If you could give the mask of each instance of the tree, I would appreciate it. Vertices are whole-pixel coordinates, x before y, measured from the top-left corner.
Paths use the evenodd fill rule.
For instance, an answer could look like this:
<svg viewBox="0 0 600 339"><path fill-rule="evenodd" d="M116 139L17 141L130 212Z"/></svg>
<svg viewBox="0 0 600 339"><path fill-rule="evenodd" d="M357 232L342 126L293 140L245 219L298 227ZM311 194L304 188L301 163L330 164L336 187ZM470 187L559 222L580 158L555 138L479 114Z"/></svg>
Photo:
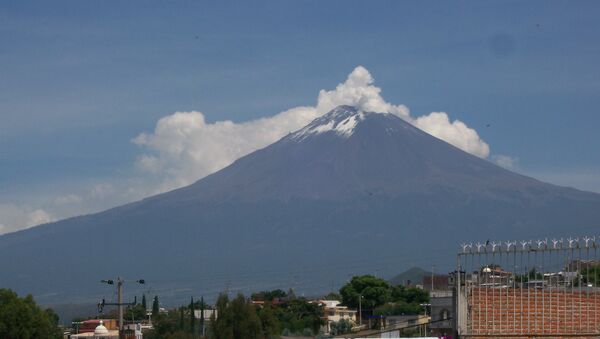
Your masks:
<svg viewBox="0 0 600 339"><path fill-rule="evenodd" d="M153 318L153 329L143 334L145 339L163 339L186 338L192 338L191 334L182 330L181 329L181 316L180 308L173 309L166 312L157 314L157 316Z"/></svg>
<svg viewBox="0 0 600 339"><path fill-rule="evenodd" d="M323 324L322 315L322 309L318 304L309 303L305 298L299 298L286 301L285 304L274 309L275 314L280 323L281 328L287 329L290 334L302 334L307 329L313 333L318 333L319 328Z"/></svg>
<svg viewBox="0 0 600 339"><path fill-rule="evenodd" d="M266 338L278 337L281 332L280 323L278 319L276 318L273 310L273 306L268 303L262 307L257 309L257 313L260 319L262 328L263 329L263 333Z"/></svg>
<svg viewBox="0 0 600 339"><path fill-rule="evenodd" d="M336 300L341 301L342 299L341 295L335 292L331 292L324 296L325 301L326 300Z"/></svg>
<svg viewBox="0 0 600 339"><path fill-rule="evenodd" d="M182 332L184 329L184 307L180 307L179 309L180 313L180 317L179 328Z"/></svg>
<svg viewBox="0 0 600 339"><path fill-rule="evenodd" d="M362 306L368 308L374 308L384 304L390 300L391 296L390 286L385 280L377 278L371 275L354 276L350 282L343 286L340 290L343 304L351 308L358 308L359 304L359 297L362 296Z"/></svg>
<svg viewBox="0 0 600 339"><path fill-rule="evenodd" d="M158 296L155 296L153 301L152 310L152 317L154 317L158 315L159 313L159 303Z"/></svg>
<svg viewBox="0 0 600 339"><path fill-rule="evenodd" d="M193 297L191 297L191 300L189 308L190 308L190 331L193 335L195 332L195 314L194 309L195 311Z"/></svg>
<svg viewBox="0 0 600 339"><path fill-rule="evenodd" d="M401 285L396 286L392 287L391 296L391 301L397 302L399 301L403 301L407 303L418 303L416 304L427 303L429 300L429 293L423 289L412 287L405 287Z"/></svg>
<svg viewBox="0 0 600 339"><path fill-rule="evenodd" d="M144 306L140 304L135 304L137 305L127 306L124 316L125 319L134 320L138 320L145 319L146 317L146 310Z"/></svg>
<svg viewBox="0 0 600 339"><path fill-rule="evenodd" d="M263 291L256 293L251 294L251 299L255 301L271 301L277 298L277 299L281 299L286 297L288 295L284 291L280 289L275 289L277 290L267 291Z"/></svg>
<svg viewBox="0 0 600 339"><path fill-rule="evenodd" d="M54 339L62 338L62 334L58 326L58 316L50 309L44 310L37 306L32 296L28 295L23 298L19 298L17 294L9 289L0 289L0 338L47 339Z"/></svg>
<svg viewBox="0 0 600 339"><path fill-rule="evenodd" d="M233 334L233 328L232 323L233 321L231 311L228 306L229 302L229 297L225 294L221 294L218 298L215 306L219 315L216 319L214 311L211 317L211 331L213 339L234 339Z"/></svg>
<svg viewBox="0 0 600 339"><path fill-rule="evenodd" d="M222 294L218 298L216 307L218 314L218 319L211 315L211 330L212 334L215 339L264 339L261 321L256 312L255 306L240 293L235 299L230 301L227 296Z"/></svg>
<svg viewBox="0 0 600 339"><path fill-rule="evenodd" d="M398 285L390 288L391 292L391 296L389 302L375 307L374 314L388 316L410 314L421 314L424 310L421 304L429 302L429 296L428 292L420 288L408 287Z"/></svg>
<svg viewBox="0 0 600 339"><path fill-rule="evenodd" d="M600 282L600 267L596 266L594 267L588 267L581 270L581 279L583 284L587 285L591 284L592 286L597 287L596 285Z"/></svg>
<svg viewBox="0 0 600 339"><path fill-rule="evenodd" d="M205 321L204 314L205 306L204 301L202 296L200 305L201 309L200 320L200 333L203 337L204 333Z"/></svg>

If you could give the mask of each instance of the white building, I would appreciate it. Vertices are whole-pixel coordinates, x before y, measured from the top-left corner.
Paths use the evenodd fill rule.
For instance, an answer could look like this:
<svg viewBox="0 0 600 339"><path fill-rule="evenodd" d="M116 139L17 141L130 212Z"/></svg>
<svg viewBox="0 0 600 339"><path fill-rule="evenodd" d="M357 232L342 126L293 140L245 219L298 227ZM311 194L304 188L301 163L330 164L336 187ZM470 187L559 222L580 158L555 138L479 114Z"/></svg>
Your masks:
<svg viewBox="0 0 600 339"><path fill-rule="evenodd" d="M319 300L318 304L322 305L325 323L324 328L325 332L329 333L331 329L331 323L338 322L343 319L350 321L353 325L357 323L357 311L355 310L349 309L345 306L340 306L341 302L336 300Z"/></svg>
<svg viewBox="0 0 600 339"><path fill-rule="evenodd" d="M103 321L100 321L100 324L95 328L94 332L83 333L70 335L70 339L119 339L119 330L109 330L103 325ZM141 324L134 324L128 326L134 331L135 339L143 339L143 335L141 331Z"/></svg>

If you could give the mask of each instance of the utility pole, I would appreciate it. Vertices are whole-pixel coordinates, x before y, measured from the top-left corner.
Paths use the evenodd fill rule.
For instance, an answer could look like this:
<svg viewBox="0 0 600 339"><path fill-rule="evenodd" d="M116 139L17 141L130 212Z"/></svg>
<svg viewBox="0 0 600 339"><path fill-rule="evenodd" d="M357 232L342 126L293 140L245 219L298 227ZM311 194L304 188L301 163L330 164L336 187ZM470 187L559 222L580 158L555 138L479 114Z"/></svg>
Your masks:
<svg viewBox="0 0 600 339"><path fill-rule="evenodd" d="M435 265L432 265L431 284L431 292L433 292L434 288L434 273Z"/></svg>
<svg viewBox="0 0 600 339"><path fill-rule="evenodd" d="M124 329L123 310L123 306L127 305L128 306L133 306L137 304L137 297L134 298L134 302L130 303L123 303L123 285L125 280L118 276L116 282L117 290L117 303L106 303L103 298L101 305L102 309L106 305L118 306L118 325L119 333L121 333ZM110 285L115 285L115 280L101 280L101 282ZM145 284L145 279L140 279L135 281L140 284Z"/></svg>
<svg viewBox="0 0 600 339"><path fill-rule="evenodd" d="M359 295L359 328L363 327L362 326L362 305L361 301L362 299L362 295Z"/></svg>

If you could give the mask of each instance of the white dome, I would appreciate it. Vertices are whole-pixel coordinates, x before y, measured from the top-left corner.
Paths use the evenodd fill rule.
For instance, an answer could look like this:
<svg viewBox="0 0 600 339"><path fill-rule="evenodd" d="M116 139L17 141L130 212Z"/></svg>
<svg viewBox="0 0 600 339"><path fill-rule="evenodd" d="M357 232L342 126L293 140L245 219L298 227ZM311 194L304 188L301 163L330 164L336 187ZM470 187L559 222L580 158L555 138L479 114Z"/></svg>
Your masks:
<svg viewBox="0 0 600 339"><path fill-rule="evenodd" d="M103 321L101 320L99 325L95 328L94 335L100 335L107 334L109 333L107 328L103 325Z"/></svg>

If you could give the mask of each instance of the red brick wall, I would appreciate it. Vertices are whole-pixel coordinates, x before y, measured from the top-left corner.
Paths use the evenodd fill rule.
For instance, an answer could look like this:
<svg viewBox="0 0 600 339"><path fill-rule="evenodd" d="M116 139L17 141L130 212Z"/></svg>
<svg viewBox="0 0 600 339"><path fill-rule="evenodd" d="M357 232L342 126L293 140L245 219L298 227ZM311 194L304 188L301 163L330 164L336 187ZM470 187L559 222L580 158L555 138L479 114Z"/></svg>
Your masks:
<svg viewBox="0 0 600 339"><path fill-rule="evenodd" d="M580 291L577 287L572 290L558 290L527 288L484 288L474 287L468 295L468 333L474 334L579 334L598 333L600 318L600 291Z"/></svg>

